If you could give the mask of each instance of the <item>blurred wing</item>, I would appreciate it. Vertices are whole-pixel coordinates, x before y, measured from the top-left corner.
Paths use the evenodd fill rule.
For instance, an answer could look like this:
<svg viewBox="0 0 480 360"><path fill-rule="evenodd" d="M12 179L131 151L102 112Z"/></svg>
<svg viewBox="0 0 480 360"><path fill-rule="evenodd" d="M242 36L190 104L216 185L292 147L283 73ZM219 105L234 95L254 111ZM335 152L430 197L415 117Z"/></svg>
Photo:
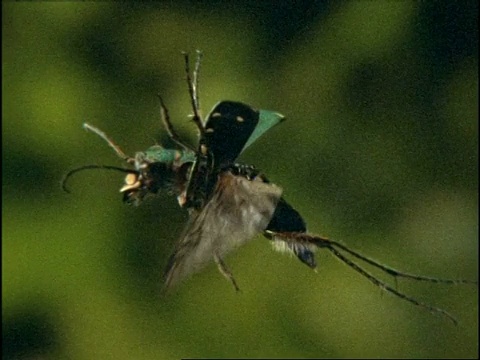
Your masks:
<svg viewBox="0 0 480 360"><path fill-rule="evenodd" d="M271 219L283 191L276 185L264 183L261 179L251 180L225 172L219 176L213 195L203 209L193 212L185 231L169 261L166 271L166 288L169 288L189 275L200 270L217 255L220 258L232 250L240 246L252 238L257 234L265 230Z"/></svg>

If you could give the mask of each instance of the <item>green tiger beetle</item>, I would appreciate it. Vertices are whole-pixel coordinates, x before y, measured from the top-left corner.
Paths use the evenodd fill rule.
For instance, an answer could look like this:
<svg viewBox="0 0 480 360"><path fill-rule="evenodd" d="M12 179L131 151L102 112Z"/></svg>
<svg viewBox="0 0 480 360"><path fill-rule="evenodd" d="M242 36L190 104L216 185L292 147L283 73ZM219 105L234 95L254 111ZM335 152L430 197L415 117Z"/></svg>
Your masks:
<svg viewBox="0 0 480 360"><path fill-rule="evenodd" d="M212 260L216 262L220 272L239 290L235 279L223 260L226 254L245 243L260 233L273 242L274 248L291 253L312 269L316 268L314 253L315 248L327 249L338 259L382 289L408 302L445 316L456 324L456 319L445 310L421 302L405 294L374 276L351 259L348 255L366 263L394 277L445 284L477 284L477 281L440 279L405 273L391 268L361 254L334 240L308 233L305 222L298 212L283 199L281 188L271 182L254 166L236 163L236 159L243 151L268 130L284 120L282 115L273 111L257 110L240 102L220 101L203 120L201 115L198 94L198 77L202 53L198 52L192 77L188 53L184 55L186 76L193 113L192 118L199 132L198 146L194 147L184 142L177 134L170 120L169 114L161 96L159 96L162 122L170 138L178 145L179 149L169 149L156 145L131 157L125 154L104 132L85 122L84 128L98 135L110 145L119 157L126 161L130 168L102 165L88 165L76 168L67 173L62 181L63 190L67 191L66 180L75 173L87 169L108 169L126 173L125 182L121 190L125 203L138 205L148 196L163 190L176 195L180 207L187 209L189 213L189 221L168 262L165 272L165 289L167 290L188 276L199 271Z"/></svg>

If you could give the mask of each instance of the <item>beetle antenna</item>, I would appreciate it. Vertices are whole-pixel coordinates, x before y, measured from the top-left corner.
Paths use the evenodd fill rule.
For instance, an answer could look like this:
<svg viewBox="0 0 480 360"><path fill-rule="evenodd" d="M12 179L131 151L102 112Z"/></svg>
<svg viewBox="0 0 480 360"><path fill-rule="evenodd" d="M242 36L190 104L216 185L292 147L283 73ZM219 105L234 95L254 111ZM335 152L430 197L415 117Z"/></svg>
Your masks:
<svg viewBox="0 0 480 360"><path fill-rule="evenodd" d="M61 182L61 186L63 190L67 193L71 193L69 189L68 189L66 185L69 178L76 173L77 173L84 170L97 169L113 170L125 173L132 174L139 174L139 172L134 170L127 169L119 167L106 165L85 165L71 170L67 173L64 176Z"/></svg>

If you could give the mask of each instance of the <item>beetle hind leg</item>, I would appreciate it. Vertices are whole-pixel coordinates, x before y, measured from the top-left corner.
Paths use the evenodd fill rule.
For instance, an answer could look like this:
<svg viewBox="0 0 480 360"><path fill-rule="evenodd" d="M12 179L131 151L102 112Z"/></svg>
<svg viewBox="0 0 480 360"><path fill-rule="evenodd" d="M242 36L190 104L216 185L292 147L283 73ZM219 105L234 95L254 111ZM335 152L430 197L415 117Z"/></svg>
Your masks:
<svg viewBox="0 0 480 360"><path fill-rule="evenodd" d="M237 292L241 291L237 284L235 279L234 279L233 275L219 255L215 253L214 255L214 259L216 263L221 274L231 282Z"/></svg>

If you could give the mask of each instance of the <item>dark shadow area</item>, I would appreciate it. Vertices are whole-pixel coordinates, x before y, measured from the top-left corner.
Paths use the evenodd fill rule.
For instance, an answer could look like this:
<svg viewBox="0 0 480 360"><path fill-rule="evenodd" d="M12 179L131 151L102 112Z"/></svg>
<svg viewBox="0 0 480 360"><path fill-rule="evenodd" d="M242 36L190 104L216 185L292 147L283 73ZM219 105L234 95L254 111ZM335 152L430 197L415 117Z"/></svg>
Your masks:
<svg viewBox="0 0 480 360"><path fill-rule="evenodd" d="M2 316L2 359L6 360L13 359L26 359L41 358L58 350L59 341L57 331L58 328L52 320L51 316L39 309L35 309L31 308L22 310L6 316Z"/></svg>

